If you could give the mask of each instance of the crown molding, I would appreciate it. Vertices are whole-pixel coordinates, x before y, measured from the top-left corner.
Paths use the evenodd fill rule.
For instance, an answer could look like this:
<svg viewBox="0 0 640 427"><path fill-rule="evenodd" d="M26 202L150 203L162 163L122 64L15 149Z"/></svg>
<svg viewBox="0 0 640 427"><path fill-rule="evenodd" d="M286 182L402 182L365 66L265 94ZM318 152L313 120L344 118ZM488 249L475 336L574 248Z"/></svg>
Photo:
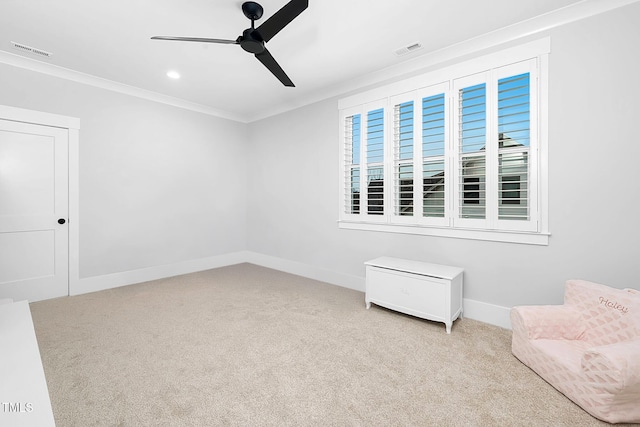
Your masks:
<svg viewBox="0 0 640 427"><path fill-rule="evenodd" d="M177 98L129 85L106 79L74 70L47 63L8 52L0 50L0 62L12 66L95 87L168 105L217 117L234 121L246 123L246 119L233 114L204 105Z"/></svg>

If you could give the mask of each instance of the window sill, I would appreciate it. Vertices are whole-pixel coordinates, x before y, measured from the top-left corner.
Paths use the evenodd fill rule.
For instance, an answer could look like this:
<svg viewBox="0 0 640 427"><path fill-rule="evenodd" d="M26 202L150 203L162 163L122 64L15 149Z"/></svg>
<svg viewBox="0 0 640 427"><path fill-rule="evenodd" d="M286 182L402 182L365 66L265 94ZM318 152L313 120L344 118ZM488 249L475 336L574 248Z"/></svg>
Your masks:
<svg viewBox="0 0 640 427"><path fill-rule="evenodd" d="M421 235L454 238L476 240L547 246L549 241L550 233L539 233L504 231L482 230L441 227L430 227L414 225L404 225L375 223L340 220L338 223L339 228L343 229L384 232Z"/></svg>

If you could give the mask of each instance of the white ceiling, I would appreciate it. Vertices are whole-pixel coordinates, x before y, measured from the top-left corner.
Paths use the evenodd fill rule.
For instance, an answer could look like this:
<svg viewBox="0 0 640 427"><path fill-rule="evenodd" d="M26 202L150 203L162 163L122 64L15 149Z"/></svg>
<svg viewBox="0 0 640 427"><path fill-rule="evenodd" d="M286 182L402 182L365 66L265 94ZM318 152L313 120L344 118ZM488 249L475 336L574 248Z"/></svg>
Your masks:
<svg viewBox="0 0 640 427"><path fill-rule="evenodd" d="M0 50L102 78L196 103L246 121L304 104L306 100L331 91L336 86L452 45L573 4L592 0L310 0L309 8L266 44L269 50L297 87L286 88L257 60L238 46L149 40L152 35L183 36L234 39L251 23L241 12L241 0L1 0L0 5ZM50 59L37 58L12 48L12 41L52 52ZM265 11L257 26L284 5L287 0L259 0ZM394 51L413 42L422 42L422 49L401 57L395 56ZM178 80L169 79L165 74L169 69L178 71L182 77Z"/></svg>

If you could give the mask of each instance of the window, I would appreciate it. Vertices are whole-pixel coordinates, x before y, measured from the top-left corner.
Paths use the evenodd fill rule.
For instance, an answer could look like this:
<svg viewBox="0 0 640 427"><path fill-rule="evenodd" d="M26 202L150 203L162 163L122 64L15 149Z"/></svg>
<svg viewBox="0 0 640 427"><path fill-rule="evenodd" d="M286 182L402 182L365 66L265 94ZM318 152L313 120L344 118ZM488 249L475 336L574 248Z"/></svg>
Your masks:
<svg viewBox="0 0 640 427"><path fill-rule="evenodd" d="M547 44L533 42L521 51L515 48L348 98L341 101L343 193L340 216L340 227L540 244L548 243L546 219L546 174L540 170L546 155L546 139L541 137L541 111L544 111L546 67Z"/></svg>

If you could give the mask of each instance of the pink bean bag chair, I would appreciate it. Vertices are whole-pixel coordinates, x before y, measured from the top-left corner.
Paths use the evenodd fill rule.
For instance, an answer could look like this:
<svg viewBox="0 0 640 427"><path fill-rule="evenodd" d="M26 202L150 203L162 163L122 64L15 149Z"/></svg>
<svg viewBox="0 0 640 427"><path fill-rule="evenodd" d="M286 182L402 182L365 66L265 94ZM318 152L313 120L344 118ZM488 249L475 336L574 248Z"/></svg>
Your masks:
<svg viewBox="0 0 640 427"><path fill-rule="evenodd" d="M640 423L640 291L633 289L622 290L581 280L568 280L565 288L564 305L546 306L518 306L511 309L511 320L513 332L512 353L521 361L554 387L593 416L611 423Z"/></svg>

